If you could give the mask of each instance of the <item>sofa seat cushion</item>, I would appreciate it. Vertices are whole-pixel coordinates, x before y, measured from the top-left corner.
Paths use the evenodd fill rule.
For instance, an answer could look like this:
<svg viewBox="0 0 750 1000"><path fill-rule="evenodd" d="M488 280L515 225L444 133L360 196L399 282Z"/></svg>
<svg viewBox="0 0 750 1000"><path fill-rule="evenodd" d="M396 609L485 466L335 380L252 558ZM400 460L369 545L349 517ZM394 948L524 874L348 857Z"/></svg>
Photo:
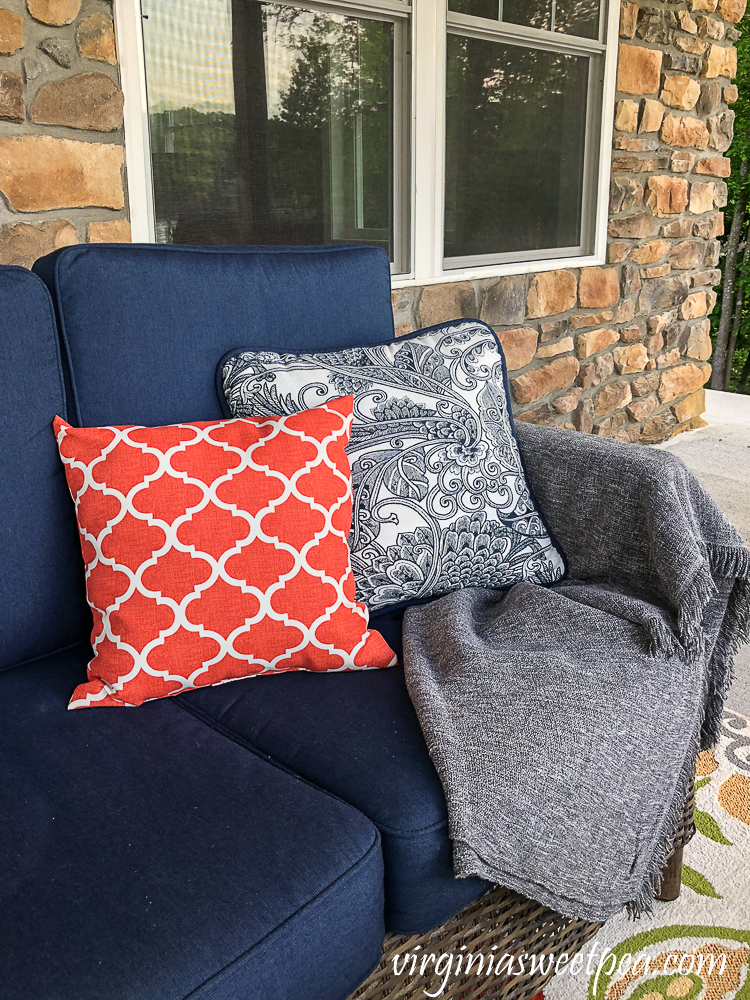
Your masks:
<svg viewBox="0 0 750 1000"><path fill-rule="evenodd" d="M356 810L265 761L191 716L175 701L151 703L133 711L70 712L65 709L70 692L84 676L90 648L78 646L48 659L0 674L0 780L3 820L0 826L0 884L2 996L7 1000L226 1000L344 1000L379 960L383 934L382 859L377 829Z"/></svg>
<svg viewBox="0 0 750 1000"><path fill-rule="evenodd" d="M320 675L296 674L251 678L212 688L186 693L176 698L207 721L356 807L373 821L381 833L385 871L387 929L401 933L418 933L439 925L485 891L489 884L477 878L455 879L444 796L408 695L401 666L384 670ZM395 613L382 622L390 642L396 643ZM379 628L380 615L372 620L372 627Z"/></svg>

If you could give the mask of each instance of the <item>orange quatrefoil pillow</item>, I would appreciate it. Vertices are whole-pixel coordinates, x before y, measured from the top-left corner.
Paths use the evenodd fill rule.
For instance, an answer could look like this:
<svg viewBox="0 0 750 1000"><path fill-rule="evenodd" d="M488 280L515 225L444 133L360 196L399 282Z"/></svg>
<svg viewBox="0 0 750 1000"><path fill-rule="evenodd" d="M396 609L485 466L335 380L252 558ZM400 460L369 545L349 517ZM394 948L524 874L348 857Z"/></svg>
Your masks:
<svg viewBox="0 0 750 1000"><path fill-rule="evenodd" d="M94 618L88 680L76 688L69 707L136 705L190 689L249 676L293 670L330 671L388 667L396 658L379 632L369 630L367 607L356 601L348 542L352 511L350 467L346 452L352 417L351 395L294 415L187 423L172 426L74 428L57 416L54 427L68 483L75 504L86 571L87 596Z"/></svg>

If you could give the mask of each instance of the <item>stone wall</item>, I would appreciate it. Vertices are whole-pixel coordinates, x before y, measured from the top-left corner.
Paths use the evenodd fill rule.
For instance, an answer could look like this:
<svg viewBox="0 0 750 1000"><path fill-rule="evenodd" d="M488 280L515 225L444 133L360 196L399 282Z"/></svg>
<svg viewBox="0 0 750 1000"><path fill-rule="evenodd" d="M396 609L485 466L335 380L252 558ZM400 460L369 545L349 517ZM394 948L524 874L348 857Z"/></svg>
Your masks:
<svg viewBox="0 0 750 1000"><path fill-rule="evenodd" d="M657 441L700 424L711 351L708 315L717 303L715 292L729 161L724 155L732 140L737 28L748 0L622 0L607 265L595 268L560 270L406 289L393 293L398 333L454 318L478 316L497 329L508 359L514 411L519 419L562 426L630 440ZM111 4L105 0L0 0L0 263L30 264L39 256L59 246L86 241L128 241L131 235L126 210L121 94L118 82Z"/></svg>
<svg viewBox="0 0 750 1000"><path fill-rule="evenodd" d="M0 263L30 266L36 258L58 247L81 242L121 242L130 240L130 228L125 209L124 170L123 101L119 86L111 4L100 0L0 0L0 194Z"/></svg>
<svg viewBox="0 0 750 1000"><path fill-rule="evenodd" d="M478 317L494 327L506 351L515 416L520 420L566 427L632 441L655 442L702 424L711 350L709 315L716 304L717 269L730 162L724 155L732 141L734 113L727 107L738 97L735 85L737 24L744 14L747 0L622 0L607 265L397 290L392 296L398 333L458 317Z"/></svg>

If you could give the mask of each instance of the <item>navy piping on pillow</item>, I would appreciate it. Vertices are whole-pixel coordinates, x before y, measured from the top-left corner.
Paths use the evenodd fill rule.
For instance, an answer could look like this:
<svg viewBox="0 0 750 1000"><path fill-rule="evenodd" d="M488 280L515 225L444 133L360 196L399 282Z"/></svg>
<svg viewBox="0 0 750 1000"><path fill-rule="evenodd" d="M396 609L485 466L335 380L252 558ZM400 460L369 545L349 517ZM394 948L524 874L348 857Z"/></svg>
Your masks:
<svg viewBox="0 0 750 1000"><path fill-rule="evenodd" d="M224 365L227 360L241 352L241 348L226 353L222 358L217 366L214 379L216 392L222 414L226 418L232 419L232 415L228 405L226 397L223 390L223 379L222 374Z"/></svg>
<svg viewBox="0 0 750 1000"><path fill-rule="evenodd" d="M507 410L511 432L516 444L529 493L543 525L563 561L563 579L568 576L569 566L567 557L557 538L550 528L546 518L537 501L530 484L522 452L518 442L515 424L512 411L510 389L506 361L502 345L494 329L482 321L474 319L460 319L434 325L397 338L393 337L367 347L387 346L397 339L399 343L408 341L440 330L460 322L472 323L491 334L496 344L502 360L503 386L509 406ZM225 353L218 363L215 376L216 391L223 414L230 419L232 415L223 391L223 368L227 361L248 349L241 346ZM385 607L370 611L371 619L387 613L426 603L438 599L440 595L431 595L430 597L407 600L396 602ZM310 353L306 350L290 351L283 351L284 354L300 355ZM341 348L331 348L331 352L344 350ZM315 354L326 353L322 350L316 350ZM505 591L511 588L496 588ZM362 346L354 344L352 348Z"/></svg>

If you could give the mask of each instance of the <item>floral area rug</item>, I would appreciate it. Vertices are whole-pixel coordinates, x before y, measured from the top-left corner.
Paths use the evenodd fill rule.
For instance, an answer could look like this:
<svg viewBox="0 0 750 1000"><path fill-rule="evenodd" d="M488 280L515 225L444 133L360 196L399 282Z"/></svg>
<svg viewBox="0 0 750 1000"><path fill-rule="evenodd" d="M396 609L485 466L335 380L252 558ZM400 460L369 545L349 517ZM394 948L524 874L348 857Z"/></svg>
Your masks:
<svg viewBox="0 0 750 1000"><path fill-rule="evenodd" d="M584 948L582 968L566 967L544 989L544 1000L750 1000L750 720L728 710L724 715L721 737L715 749L699 756L696 785L696 835L685 849L681 897L672 903L656 903L653 915L634 922L622 914L610 920Z"/></svg>

